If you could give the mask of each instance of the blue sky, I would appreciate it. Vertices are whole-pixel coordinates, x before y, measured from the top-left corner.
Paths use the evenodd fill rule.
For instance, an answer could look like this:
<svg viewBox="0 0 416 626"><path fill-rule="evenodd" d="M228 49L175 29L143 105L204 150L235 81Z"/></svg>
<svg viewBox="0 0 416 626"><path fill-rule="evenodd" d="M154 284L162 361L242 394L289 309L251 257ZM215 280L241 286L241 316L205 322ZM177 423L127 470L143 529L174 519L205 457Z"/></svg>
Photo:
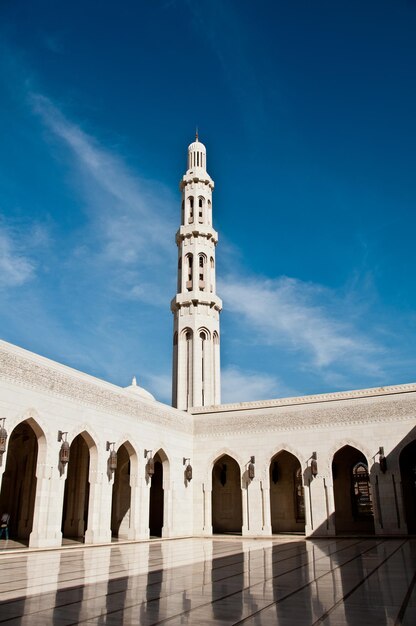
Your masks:
<svg viewBox="0 0 416 626"><path fill-rule="evenodd" d="M134 376L160 400L170 402L172 316L168 307L176 287L176 249L174 238L180 216L179 180L185 170L187 145L193 140L196 125L208 152L208 169L215 182L214 219L220 238L217 253L218 292L225 304L221 320L222 401L240 401L410 382L416 380L415 190L416 152L416 2L412 0L247 1L191 0L110 3L87 0L70 2L4 0L0 7L0 336L6 340L125 387Z"/></svg>

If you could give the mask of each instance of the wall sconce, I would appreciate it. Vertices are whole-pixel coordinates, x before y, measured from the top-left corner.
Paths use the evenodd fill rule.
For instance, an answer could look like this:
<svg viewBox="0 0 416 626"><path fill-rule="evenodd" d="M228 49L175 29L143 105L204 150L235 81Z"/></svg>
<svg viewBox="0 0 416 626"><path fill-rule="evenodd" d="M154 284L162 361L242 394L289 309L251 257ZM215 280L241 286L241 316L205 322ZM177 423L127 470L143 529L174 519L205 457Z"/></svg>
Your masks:
<svg viewBox="0 0 416 626"><path fill-rule="evenodd" d="M311 463L310 465L312 477L316 477L318 473L317 458L317 453L315 452L313 452L311 458Z"/></svg>
<svg viewBox="0 0 416 626"><path fill-rule="evenodd" d="M186 480L189 482L192 480L192 474L193 472L192 467L190 463L190 458L187 458L183 457L183 463L184 467L186 465L186 467L184 472ZM187 466L186 464L188 462Z"/></svg>
<svg viewBox="0 0 416 626"><path fill-rule="evenodd" d="M6 418L0 418L0 420L2 424L0 428L0 467L2 464L2 460L4 452L5 452L7 439L8 435L7 432L4 427Z"/></svg>
<svg viewBox="0 0 416 626"><path fill-rule="evenodd" d="M251 481L254 479L255 475L255 456L251 456L248 465L247 469L248 475L249 480Z"/></svg>
<svg viewBox="0 0 416 626"><path fill-rule="evenodd" d="M154 461L152 455L152 450L149 450L145 449L144 452L144 458L147 459L146 470L147 476L152 477L154 474Z"/></svg>
<svg viewBox="0 0 416 626"><path fill-rule="evenodd" d="M107 441L106 444L106 451L110 451L110 454L108 460L108 469L109 477L110 479L112 474L117 468L117 453L114 448L115 444L115 442L111 442ZM112 445L112 450L111 448Z"/></svg>
<svg viewBox="0 0 416 626"><path fill-rule="evenodd" d="M384 447L380 445L378 453L379 457L379 462L380 468L383 474L387 471L387 462L386 458L384 454Z"/></svg>
<svg viewBox="0 0 416 626"><path fill-rule="evenodd" d="M60 475L62 476L64 472L65 468L69 461L70 453L70 446L67 440L67 436L68 432L64 432L58 429L58 434L57 441L62 443L59 454L59 467Z"/></svg>

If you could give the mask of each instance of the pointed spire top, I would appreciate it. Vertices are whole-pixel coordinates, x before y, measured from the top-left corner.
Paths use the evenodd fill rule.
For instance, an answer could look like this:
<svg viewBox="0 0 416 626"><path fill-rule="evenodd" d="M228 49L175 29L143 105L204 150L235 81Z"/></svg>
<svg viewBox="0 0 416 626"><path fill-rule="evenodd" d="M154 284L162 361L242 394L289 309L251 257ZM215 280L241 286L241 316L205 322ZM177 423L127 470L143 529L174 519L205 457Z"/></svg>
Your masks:
<svg viewBox="0 0 416 626"><path fill-rule="evenodd" d="M199 140L198 127L197 125L196 130L195 139L198 143Z"/></svg>
<svg viewBox="0 0 416 626"><path fill-rule="evenodd" d="M136 376L133 376L132 381L132 386L137 386L137 383Z"/></svg>

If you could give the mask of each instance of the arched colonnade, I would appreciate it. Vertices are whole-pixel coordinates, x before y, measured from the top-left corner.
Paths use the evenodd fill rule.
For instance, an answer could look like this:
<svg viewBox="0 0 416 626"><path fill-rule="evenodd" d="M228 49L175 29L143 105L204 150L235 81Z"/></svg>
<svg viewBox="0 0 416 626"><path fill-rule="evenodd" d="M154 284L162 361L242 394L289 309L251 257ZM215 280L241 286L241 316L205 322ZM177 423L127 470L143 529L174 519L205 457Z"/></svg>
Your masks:
<svg viewBox="0 0 416 626"><path fill-rule="evenodd" d="M10 515L9 532L10 537L37 546L56 545L64 538L91 543L109 541L113 538L128 539L145 538L151 536L168 536L169 532L164 526L169 498L169 458L163 449L158 449L152 457L154 465L154 473L150 474L145 470L143 479L139 480L139 468L138 455L129 440L119 444L117 448L117 465L114 471L108 470L105 480L98 466L98 449L94 438L86 429L75 435L69 445L69 461L62 466L56 456L56 467L49 467L46 458L46 438L43 430L33 417L21 421L15 426L9 436L0 485L0 514L6 512ZM105 509L103 491L111 489L111 507Z"/></svg>
<svg viewBox="0 0 416 626"><path fill-rule="evenodd" d="M416 533L416 440L409 440L396 452L396 464L383 469L375 457L371 458L357 445L349 443L335 447L326 459L319 459L316 474L310 459L301 458L299 453L285 449L277 449L261 466L253 461L254 475L250 475L249 461L226 449L211 458L202 473L202 533L250 534L304 533L308 535L379 534L394 527L394 533ZM62 537L91 543L110 541L112 537L131 540L151 536L169 536L168 520L173 505L170 490L170 463L167 453L161 448L153 452L153 475L145 473L132 443L126 440L117 444L117 468L105 478L99 468L99 452L94 434L84 430L74 435L70 443L69 461L61 477L46 461L46 436L36 419L29 417L16 425L10 434L6 452L0 492L0 512L10 512L10 535L34 545L57 545ZM194 480L193 488L200 489L201 475ZM395 518L396 526L388 521L389 516ZM196 521L194 530L201 533ZM188 500L190 510L194 502Z"/></svg>

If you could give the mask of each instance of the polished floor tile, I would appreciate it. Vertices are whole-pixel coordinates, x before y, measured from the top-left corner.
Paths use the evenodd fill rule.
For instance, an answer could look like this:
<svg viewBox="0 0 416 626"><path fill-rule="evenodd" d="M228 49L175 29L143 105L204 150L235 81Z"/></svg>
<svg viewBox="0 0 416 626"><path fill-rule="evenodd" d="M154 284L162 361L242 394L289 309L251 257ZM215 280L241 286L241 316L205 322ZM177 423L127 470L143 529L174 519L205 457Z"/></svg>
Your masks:
<svg viewBox="0 0 416 626"><path fill-rule="evenodd" d="M416 622L416 540L366 538L306 540L299 537L274 537L270 540L219 536L214 538L169 540L101 546L77 546L57 550L20 552L4 551L0 542L0 623L16 626L67 626L76 624L105 626L166 624L171 626L183 624L198 626L242 624L256 626L272 625L309 626L320 624L328 626L414 626Z"/></svg>

